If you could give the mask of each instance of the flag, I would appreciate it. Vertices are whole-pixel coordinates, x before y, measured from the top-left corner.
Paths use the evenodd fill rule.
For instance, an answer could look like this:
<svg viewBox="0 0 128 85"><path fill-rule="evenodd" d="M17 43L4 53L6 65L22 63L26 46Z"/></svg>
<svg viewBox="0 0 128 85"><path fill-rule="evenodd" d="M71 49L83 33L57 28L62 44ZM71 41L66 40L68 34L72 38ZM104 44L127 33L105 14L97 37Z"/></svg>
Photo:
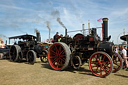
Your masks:
<svg viewBox="0 0 128 85"><path fill-rule="evenodd" d="M101 22L99 21L102 21L102 18L99 19L97 21Z"/></svg>

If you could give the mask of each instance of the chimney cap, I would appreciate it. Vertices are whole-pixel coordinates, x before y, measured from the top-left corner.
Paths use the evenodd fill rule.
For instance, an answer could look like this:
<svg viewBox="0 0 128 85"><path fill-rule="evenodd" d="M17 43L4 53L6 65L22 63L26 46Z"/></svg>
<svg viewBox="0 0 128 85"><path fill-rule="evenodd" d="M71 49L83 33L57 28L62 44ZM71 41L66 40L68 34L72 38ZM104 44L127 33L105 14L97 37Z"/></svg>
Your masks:
<svg viewBox="0 0 128 85"><path fill-rule="evenodd" d="M108 18L104 18L101 20L105 21L108 21Z"/></svg>

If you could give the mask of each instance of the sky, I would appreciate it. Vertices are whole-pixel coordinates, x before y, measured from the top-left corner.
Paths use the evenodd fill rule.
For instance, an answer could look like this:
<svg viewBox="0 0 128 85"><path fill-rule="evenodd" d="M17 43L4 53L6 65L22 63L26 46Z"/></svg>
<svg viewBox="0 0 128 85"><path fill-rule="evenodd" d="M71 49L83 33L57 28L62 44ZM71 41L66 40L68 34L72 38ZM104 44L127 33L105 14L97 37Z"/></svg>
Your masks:
<svg viewBox="0 0 128 85"><path fill-rule="evenodd" d="M101 18L107 18L109 19L108 24L108 34L112 37L110 41L114 42L115 44L119 44L123 41L120 40L120 36L125 32L125 34L128 34L128 4L127 6L128 0L0 0L0 38L4 38L3 39L5 43L5 40L8 40L8 37L16 36L26 34L36 35L35 30L36 29L40 31L41 35L41 41L44 42L49 38L49 31L47 26L49 26L51 30L50 38L51 37L52 38L56 32L60 32L58 33L61 34L65 35L65 31L63 27L58 23L57 18L60 18L61 21L68 31L78 30L82 30L82 24L85 24L85 29L88 29L88 22L90 22L90 28L101 27L101 22L96 21ZM98 35L101 36L101 28L97 29ZM68 33L69 36L73 37L77 32L73 32L75 33ZM14 42L12 39L12 43ZM87 34L88 32L84 33Z"/></svg>

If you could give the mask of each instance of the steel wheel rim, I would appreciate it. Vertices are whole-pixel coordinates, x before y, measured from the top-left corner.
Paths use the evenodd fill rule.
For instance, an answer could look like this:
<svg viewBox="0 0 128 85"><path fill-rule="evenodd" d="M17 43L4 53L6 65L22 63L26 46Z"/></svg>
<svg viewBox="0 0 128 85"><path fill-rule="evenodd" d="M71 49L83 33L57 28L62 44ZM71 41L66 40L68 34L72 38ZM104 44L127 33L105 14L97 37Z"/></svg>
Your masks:
<svg viewBox="0 0 128 85"><path fill-rule="evenodd" d="M49 63L53 69L57 70L61 70L59 69L63 68L64 65L66 61L66 54L65 50L62 45L58 44L55 44L51 46L49 50L48 57Z"/></svg>
<svg viewBox="0 0 128 85"><path fill-rule="evenodd" d="M42 55L40 58L42 62L47 62L48 60L48 56L47 58L48 54L45 50L43 53L43 57Z"/></svg>
<svg viewBox="0 0 128 85"><path fill-rule="evenodd" d="M47 56L41 56L40 58L42 62L47 62L48 60Z"/></svg>
<svg viewBox="0 0 128 85"><path fill-rule="evenodd" d="M10 52L12 62L13 61L15 61L17 56L17 52L15 47L13 46L12 45Z"/></svg>
<svg viewBox="0 0 128 85"><path fill-rule="evenodd" d="M96 53L94 53L91 57L89 63L90 70L91 70L93 74L97 76L104 77L110 74L112 70L112 66L113 68L111 60L107 54L98 52ZM93 64L93 65L92 66L92 64Z"/></svg>
<svg viewBox="0 0 128 85"><path fill-rule="evenodd" d="M31 52L28 52L28 62L31 63L34 61L34 56L33 52L29 51Z"/></svg>
<svg viewBox="0 0 128 85"><path fill-rule="evenodd" d="M76 57L73 57L71 62L73 66L74 69L79 69L82 64L81 60L79 56L74 56Z"/></svg>
<svg viewBox="0 0 128 85"><path fill-rule="evenodd" d="M120 70L122 67L122 60L121 56L117 53L114 53L113 57L112 55L113 65L113 71L111 72L116 72Z"/></svg>

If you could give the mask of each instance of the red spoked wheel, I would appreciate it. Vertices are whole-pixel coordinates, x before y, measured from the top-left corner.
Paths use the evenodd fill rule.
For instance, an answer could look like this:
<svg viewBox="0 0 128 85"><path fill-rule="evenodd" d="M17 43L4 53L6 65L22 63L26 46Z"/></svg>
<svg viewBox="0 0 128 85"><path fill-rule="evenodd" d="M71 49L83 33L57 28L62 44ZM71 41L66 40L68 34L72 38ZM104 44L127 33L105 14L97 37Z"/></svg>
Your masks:
<svg viewBox="0 0 128 85"><path fill-rule="evenodd" d="M79 33L77 34L73 37L73 41L74 40L78 42L79 40L83 40L84 39L84 35Z"/></svg>
<svg viewBox="0 0 128 85"><path fill-rule="evenodd" d="M69 63L71 52L68 46L64 43L60 42L57 42L55 43L51 46L50 46L48 54L48 60L51 67L56 70L64 70L69 64Z"/></svg>
<svg viewBox="0 0 128 85"><path fill-rule="evenodd" d="M115 53L114 53L112 57L113 63L113 71L112 72L114 73L118 71L122 68L123 65L122 58L120 55L121 54Z"/></svg>
<svg viewBox="0 0 128 85"><path fill-rule="evenodd" d="M91 55L89 62L89 67L93 74L100 77L105 77L111 73L113 68L113 63L111 58L107 53L103 52L95 52L95 53Z"/></svg>

